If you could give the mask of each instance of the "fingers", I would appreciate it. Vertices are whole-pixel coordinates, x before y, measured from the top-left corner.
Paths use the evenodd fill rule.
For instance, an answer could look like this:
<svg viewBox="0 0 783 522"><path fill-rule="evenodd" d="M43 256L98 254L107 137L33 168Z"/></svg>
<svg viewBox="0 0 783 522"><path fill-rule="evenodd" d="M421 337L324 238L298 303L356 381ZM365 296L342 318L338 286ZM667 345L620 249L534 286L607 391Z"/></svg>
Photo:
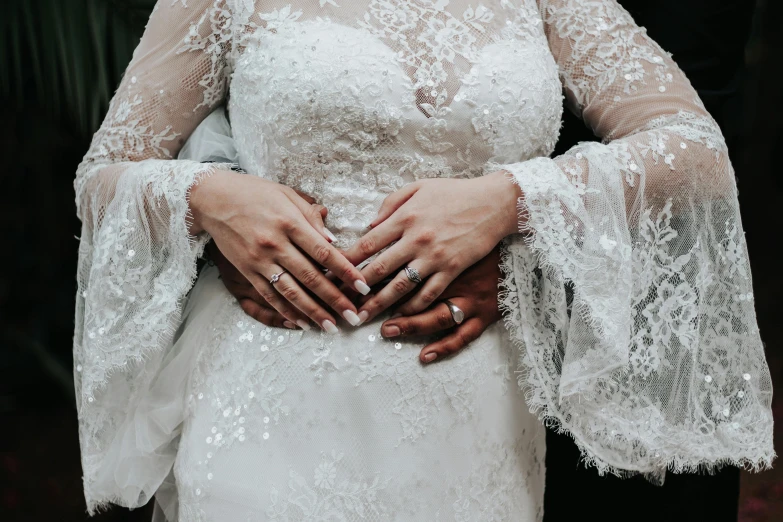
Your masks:
<svg viewBox="0 0 783 522"><path fill-rule="evenodd" d="M404 270L401 270L393 280L380 290L378 294L374 296L361 306L359 314L363 317L365 321L372 319L391 306L401 298L411 291L416 288L417 284L411 281ZM423 278L428 275L419 268L420 276Z"/></svg>
<svg viewBox="0 0 783 522"><path fill-rule="evenodd" d="M343 292L300 252L296 248L291 248L287 256L280 260L282 264L297 281L334 310L353 326L357 326L363 322L361 317L357 313L356 307ZM300 300L296 302L290 299L297 307L320 324L325 320L334 321L331 317L323 314L321 306L311 299L306 303ZM282 278L275 286L278 291L288 298L284 291L287 284ZM292 294L296 299L300 299L298 290ZM318 308L311 308L311 303Z"/></svg>
<svg viewBox="0 0 783 522"><path fill-rule="evenodd" d="M377 216L369 226L372 228L376 227L390 216L409 199L411 198L420 187L420 183L411 183L386 197L379 210Z"/></svg>
<svg viewBox="0 0 783 522"><path fill-rule="evenodd" d="M440 303L431 309L419 314L414 315L409 317L403 316L388 320L383 323L381 329L381 333L384 338L392 338L400 336L418 336L431 335L452 328L456 325L450 312L445 303Z"/></svg>
<svg viewBox="0 0 783 522"><path fill-rule="evenodd" d="M325 331L329 333L336 333L340 330L336 327L337 322L334 317L330 314L311 297L308 293L303 290L299 283L292 274L288 272L283 272L278 281L274 284L274 288L281 297L318 325ZM275 273L280 273L284 270L278 266L271 269L278 271Z"/></svg>
<svg viewBox="0 0 783 522"><path fill-rule="evenodd" d="M336 238L333 233L326 228L324 223L326 208L321 205L313 204L311 205L306 205L301 207L302 213L310 225L330 243L335 242Z"/></svg>
<svg viewBox="0 0 783 522"><path fill-rule="evenodd" d="M394 274L413 259L416 253L408 247L408 243L403 239L364 266L361 271L369 286L373 286Z"/></svg>
<svg viewBox="0 0 783 522"><path fill-rule="evenodd" d="M266 280L260 274L256 274L256 276L251 278L251 282L261 298L287 320L295 324L304 330L312 329L306 316L291 303L282 297L270 283Z"/></svg>
<svg viewBox="0 0 783 522"><path fill-rule="evenodd" d="M303 199L309 204L315 204L316 202L314 198L307 194L298 190L294 189L293 190L297 195Z"/></svg>
<svg viewBox="0 0 783 522"><path fill-rule="evenodd" d="M283 328L295 329L296 325L274 310L274 309L262 306L253 300L248 298L239 299L240 306L247 315L267 326Z"/></svg>
<svg viewBox="0 0 783 522"><path fill-rule="evenodd" d="M477 339L486 329L486 325L478 318L470 318L457 327L454 332L439 340L423 348L419 356L421 362L426 364L443 357L456 353L473 341Z"/></svg>
<svg viewBox="0 0 783 522"><path fill-rule="evenodd" d="M397 219L389 219L371 230L344 252L346 258L355 265L357 265L380 251L395 241L400 239L404 230L403 224Z"/></svg>
<svg viewBox="0 0 783 522"><path fill-rule="evenodd" d="M420 313L428 308L441 297L453 279L448 276L444 273L440 272L428 278L417 292L406 303L395 311L405 316L411 316Z"/></svg>
<svg viewBox="0 0 783 522"><path fill-rule="evenodd" d="M311 227L294 227L290 234L292 241L318 264L326 268L341 280L365 296L370 290L363 275L343 254L330 244L315 230Z"/></svg>

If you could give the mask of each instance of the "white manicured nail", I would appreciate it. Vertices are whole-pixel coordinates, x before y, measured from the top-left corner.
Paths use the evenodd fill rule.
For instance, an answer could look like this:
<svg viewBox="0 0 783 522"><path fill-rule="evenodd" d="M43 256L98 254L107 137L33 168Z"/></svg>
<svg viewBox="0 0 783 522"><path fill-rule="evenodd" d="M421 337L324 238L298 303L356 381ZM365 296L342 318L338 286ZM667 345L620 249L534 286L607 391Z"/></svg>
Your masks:
<svg viewBox="0 0 783 522"><path fill-rule="evenodd" d="M323 329L328 333L333 334L337 334L339 331L335 324L328 320L323 320L322 325Z"/></svg>
<svg viewBox="0 0 783 522"><path fill-rule="evenodd" d="M360 280L355 280L354 285L355 289L363 295L367 295L370 292L371 288L365 283Z"/></svg>
<svg viewBox="0 0 783 522"><path fill-rule="evenodd" d="M324 232L326 236L330 239L331 242L335 242L337 239L334 235L328 228L324 228Z"/></svg>
<svg viewBox="0 0 783 522"><path fill-rule="evenodd" d="M357 326L363 322L357 314L350 310L345 310L342 315L352 326Z"/></svg>
<svg viewBox="0 0 783 522"><path fill-rule="evenodd" d="M364 323L369 317L369 313L366 311L361 311L358 315L358 316L361 321L361 323Z"/></svg>
<svg viewBox="0 0 783 522"><path fill-rule="evenodd" d="M307 322L301 319L300 319L296 321L296 324L301 328L306 331L310 331L311 327Z"/></svg>
<svg viewBox="0 0 783 522"><path fill-rule="evenodd" d="M436 359L438 353L432 352L430 353L429 353L424 356L424 360L427 362L430 362Z"/></svg>
<svg viewBox="0 0 783 522"><path fill-rule="evenodd" d="M283 325L287 328L290 329L295 329L296 327L297 326L293 323L289 321L284 321Z"/></svg>

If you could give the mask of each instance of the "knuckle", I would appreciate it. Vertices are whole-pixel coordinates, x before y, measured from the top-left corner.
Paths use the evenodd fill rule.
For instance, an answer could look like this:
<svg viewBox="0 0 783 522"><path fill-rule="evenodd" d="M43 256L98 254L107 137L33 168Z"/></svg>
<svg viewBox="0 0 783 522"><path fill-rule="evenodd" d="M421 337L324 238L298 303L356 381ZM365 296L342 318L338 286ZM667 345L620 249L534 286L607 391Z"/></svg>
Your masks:
<svg viewBox="0 0 783 522"><path fill-rule="evenodd" d="M431 290L422 290L419 295L420 300L425 304L428 305L432 304L440 295Z"/></svg>
<svg viewBox="0 0 783 522"><path fill-rule="evenodd" d="M459 272L462 267L462 261L459 256L451 256L446 263L446 268L447 272L456 273L454 272Z"/></svg>
<svg viewBox="0 0 783 522"><path fill-rule="evenodd" d="M344 303L342 294L338 294L334 295L329 295L325 300L328 305L332 308L336 310L340 310L349 309L350 307L348 304Z"/></svg>
<svg viewBox="0 0 783 522"><path fill-rule="evenodd" d="M313 269L309 268L303 271L300 275L299 279L302 284L309 288L314 288L319 281L320 273Z"/></svg>
<svg viewBox="0 0 783 522"><path fill-rule="evenodd" d="M470 336L463 331L464 330L460 330L456 332L457 337L457 341L455 349L456 350L467 345L471 342Z"/></svg>
<svg viewBox="0 0 783 522"><path fill-rule="evenodd" d="M416 218L415 214L405 212L401 215L399 219L401 224L405 229L410 228L415 224Z"/></svg>
<svg viewBox="0 0 783 522"><path fill-rule="evenodd" d="M278 228L285 232L289 234L295 231L297 227L297 221L287 216L282 216L277 219L277 224Z"/></svg>
<svg viewBox="0 0 783 522"><path fill-rule="evenodd" d="M437 322L440 327L445 328L452 326L453 321L450 313L445 311L437 314Z"/></svg>
<svg viewBox="0 0 783 522"><path fill-rule="evenodd" d="M415 239L415 243L419 246L427 246L431 244L435 239L435 232L431 230L423 230L418 233Z"/></svg>
<svg viewBox="0 0 783 522"><path fill-rule="evenodd" d="M280 291L281 295L288 301L292 302L298 299L298 292L297 288L292 285L284 287Z"/></svg>
<svg viewBox="0 0 783 522"><path fill-rule="evenodd" d="M332 255L332 251L328 246L324 245L317 245L314 251L314 258L318 263L322 265L326 263L331 259Z"/></svg>
<svg viewBox="0 0 783 522"><path fill-rule="evenodd" d="M349 264L348 264L341 269L339 274L335 274L343 281L347 281L351 279L355 279L353 274L354 268Z"/></svg>
<svg viewBox="0 0 783 522"><path fill-rule="evenodd" d="M392 283L392 288L396 293L401 294L407 293L409 288L409 283L407 280L397 279Z"/></svg>
<svg viewBox="0 0 783 522"><path fill-rule="evenodd" d="M263 251L264 250L274 249L277 247L277 243L269 234L263 233L258 233L255 238L255 244L259 250Z"/></svg>
<svg viewBox="0 0 783 522"><path fill-rule="evenodd" d="M261 290L263 291L259 291L259 295L262 299L268 303L270 303L274 302L275 298L276 297L274 292L270 290Z"/></svg>
<svg viewBox="0 0 783 522"><path fill-rule="evenodd" d="M361 253L365 255L372 255L375 251L375 247L376 243L374 239L370 237L362 237L359 241L358 246Z"/></svg>
<svg viewBox="0 0 783 522"><path fill-rule="evenodd" d="M381 278L387 274L387 267L385 263L381 261L375 261L371 263L370 268L373 274L377 277Z"/></svg>
<svg viewBox="0 0 783 522"><path fill-rule="evenodd" d="M430 254L433 258L437 260L441 260L445 258L447 253L446 253L445 249L441 246L435 246L430 249Z"/></svg>
<svg viewBox="0 0 783 522"><path fill-rule="evenodd" d="M417 335L420 329L419 325L412 321L408 321L398 324L398 326L402 334L407 335Z"/></svg>

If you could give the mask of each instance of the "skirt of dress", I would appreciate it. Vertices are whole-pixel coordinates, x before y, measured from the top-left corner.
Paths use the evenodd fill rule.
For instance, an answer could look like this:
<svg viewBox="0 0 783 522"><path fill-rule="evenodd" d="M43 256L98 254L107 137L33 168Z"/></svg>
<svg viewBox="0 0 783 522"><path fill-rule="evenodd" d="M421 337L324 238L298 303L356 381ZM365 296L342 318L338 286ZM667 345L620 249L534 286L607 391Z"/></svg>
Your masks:
<svg viewBox="0 0 783 522"><path fill-rule="evenodd" d="M543 511L545 434L543 426L528 410L514 374L517 355L502 325L497 323L461 353L426 366L417 361L422 342L406 342L380 337L380 319L356 328L344 325L338 335L269 328L247 317L221 283L214 268L203 271L187 306L187 315L173 350L178 376L168 375L166 383L183 388L184 418L173 475L161 488L159 499L167 515L182 522L273 521L540 521Z"/></svg>

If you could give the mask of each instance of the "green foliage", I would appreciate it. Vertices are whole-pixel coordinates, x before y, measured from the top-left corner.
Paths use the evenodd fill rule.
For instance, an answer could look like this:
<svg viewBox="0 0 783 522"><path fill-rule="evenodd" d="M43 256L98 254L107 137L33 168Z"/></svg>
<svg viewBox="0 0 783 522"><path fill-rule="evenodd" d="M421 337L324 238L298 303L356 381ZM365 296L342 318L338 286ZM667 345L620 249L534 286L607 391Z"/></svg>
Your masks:
<svg viewBox="0 0 783 522"><path fill-rule="evenodd" d="M89 137L99 126L112 95L142 33L147 19L154 5L154 0L5 0L0 25L0 97L18 109L34 104L51 113L54 118L67 120L68 126Z"/></svg>

